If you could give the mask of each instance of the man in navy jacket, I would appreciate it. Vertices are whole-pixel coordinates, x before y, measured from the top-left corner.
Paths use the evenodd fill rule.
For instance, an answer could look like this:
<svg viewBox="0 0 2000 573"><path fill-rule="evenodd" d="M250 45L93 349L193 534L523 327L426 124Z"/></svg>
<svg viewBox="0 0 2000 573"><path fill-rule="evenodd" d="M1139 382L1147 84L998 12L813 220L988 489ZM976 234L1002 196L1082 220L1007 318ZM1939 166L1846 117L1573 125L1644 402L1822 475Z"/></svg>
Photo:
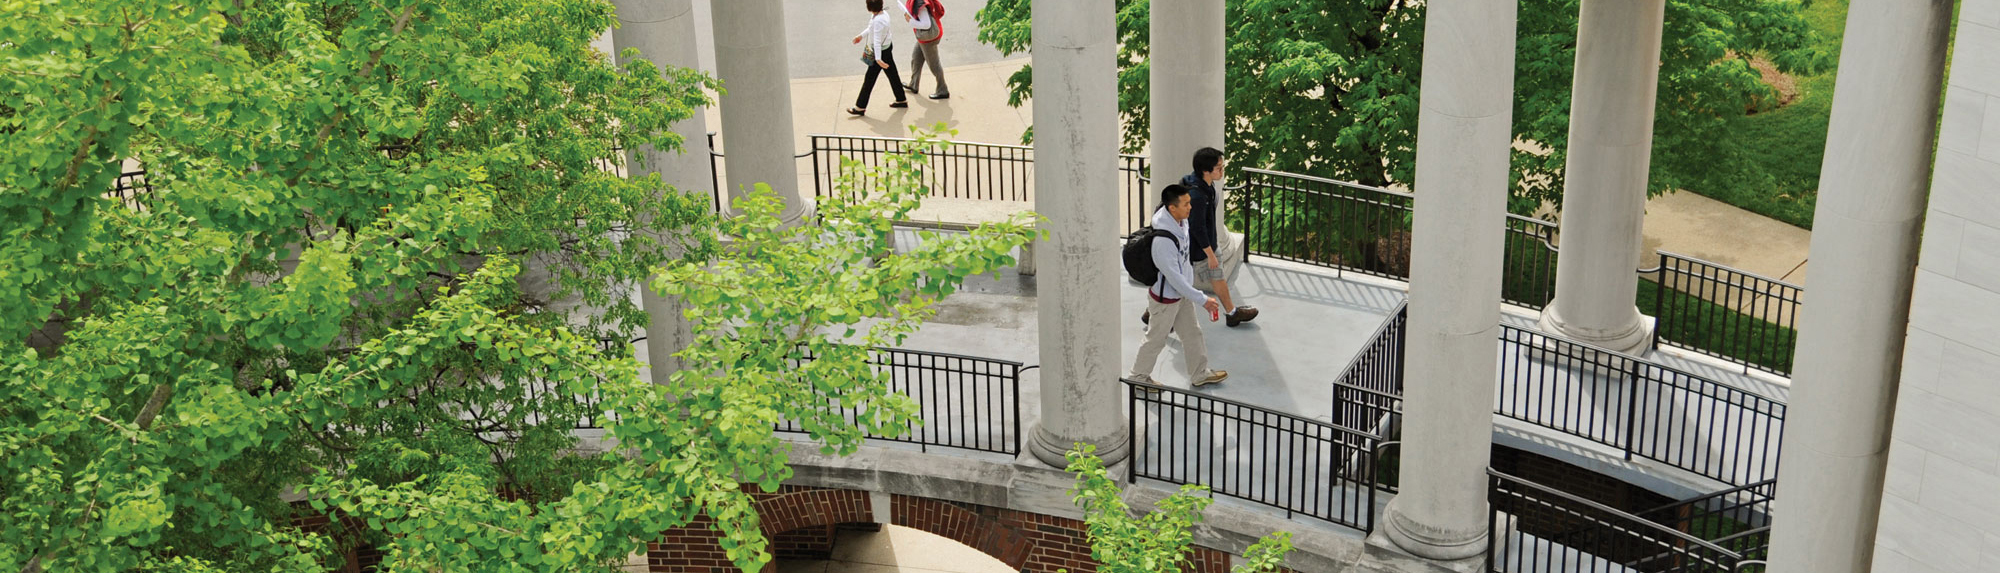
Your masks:
<svg viewBox="0 0 2000 573"><path fill-rule="evenodd" d="M1195 273L1194 282L1208 284L1217 295L1224 310L1225 324L1232 328L1258 317L1259 312L1255 307L1234 305L1220 257L1215 252L1218 234L1216 213L1220 196L1215 186L1223 177L1224 161L1220 150L1206 146L1196 152L1193 159L1194 172L1184 177L1180 183L1189 193L1193 205L1187 222L1190 236L1189 254ZM1142 315L1142 322L1149 322L1150 315Z"/></svg>

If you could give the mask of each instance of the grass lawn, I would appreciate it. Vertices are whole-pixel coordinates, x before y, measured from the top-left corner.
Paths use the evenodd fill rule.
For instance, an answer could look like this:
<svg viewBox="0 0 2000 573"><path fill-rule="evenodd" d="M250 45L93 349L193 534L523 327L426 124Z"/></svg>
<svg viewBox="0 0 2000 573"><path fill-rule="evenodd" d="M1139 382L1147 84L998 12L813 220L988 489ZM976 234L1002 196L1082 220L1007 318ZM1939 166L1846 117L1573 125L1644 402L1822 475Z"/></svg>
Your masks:
<svg viewBox="0 0 2000 573"><path fill-rule="evenodd" d="M1755 163L1768 180L1746 180L1730 187L1687 190L1806 229L1811 228L1835 82L1835 70L1829 69L1817 75L1795 77L1800 95L1793 102L1779 109L1730 119L1734 150ZM1829 54L1839 54L1848 6L1848 0L1814 0L1804 11L1805 17Z"/></svg>
<svg viewBox="0 0 2000 573"><path fill-rule="evenodd" d="M1686 323L1677 324L1666 320L1658 334L1661 338L1772 369L1788 377L1791 371L1797 334L1796 330L1745 315L1688 294L1667 290L1671 305L1680 315L1731 321L1734 326L1724 327L1718 324ZM1658 317L1661 306L1660 290L1655 282L1643 280L1638 285L1637 307L1644 314Z"/></svg>

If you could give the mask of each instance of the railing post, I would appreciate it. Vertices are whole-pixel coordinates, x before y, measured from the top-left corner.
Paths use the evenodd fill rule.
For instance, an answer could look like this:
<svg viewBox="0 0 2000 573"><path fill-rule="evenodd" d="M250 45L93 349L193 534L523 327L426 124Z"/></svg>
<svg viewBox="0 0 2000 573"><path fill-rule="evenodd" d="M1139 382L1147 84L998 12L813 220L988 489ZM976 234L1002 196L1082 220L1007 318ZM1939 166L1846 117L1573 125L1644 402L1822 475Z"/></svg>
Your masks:
<svg viewBox="0 0 2000 573"><path fill-rule="evenodd" d="M1639 400L1639 386L1641 382L1639 372L1643 366L1639 359L1625 358L1627 369L1624 390L1626 409L1625 425L1622 438L1624 459L1629 462L1632 458L1635 446L1637 429L1636 424L1637 404Z"/></svg>
<svg viewBox="0 0 2000 573"><path fill-rule="evenodd" d="M1008 425L1013 429L1012 434L1013 438L1011 453L1019 455L1021 443L1020 412L1020 390L1022 373L1025 369L1017 367L1013 369L1013 382L1011 390L1012 400L1012 416Z"/></svg>
<svg viewBox="0 0 2000 573"><path fill-rule="evenodd" d="M725 194L719 185L719 178L717 162L718 154L715 147L715 138L716 132L710 131L706 134L708 145L709 160L711 175L711 186L713 206L717 214L727 211L727 206L723 200Z"/></svg>
<svg viewBox="0 0 2000 573"><path fill-rule="evenodd" d="M1257 211L1254 205L1262 204L1260 195L1263 186L1258 184L1258 176L1253 173L1245 173L1246 182L1243 200L1239 201L1239 207L1244 213L1244 221L1242 233L1244 237L1241 249L1243 258L1242 262L1247 264L1252 248L1255 243L1255 230L1257 226Z"/></svg>
<svg viewBox="0 0 2000 573"><path fill-rule="evenodd" d="M1138 466L1144 458L1144 453L1137 449L1138 444L1136 438L1136 421L1140 413L1139 406L1139 390L1132 385L1124 384L1127 390L1128 400L1128 413L1127 417L1128 425L1126 450L1129 452L1127 478L1128 484L1136 483L1136 475Z"/></svg>

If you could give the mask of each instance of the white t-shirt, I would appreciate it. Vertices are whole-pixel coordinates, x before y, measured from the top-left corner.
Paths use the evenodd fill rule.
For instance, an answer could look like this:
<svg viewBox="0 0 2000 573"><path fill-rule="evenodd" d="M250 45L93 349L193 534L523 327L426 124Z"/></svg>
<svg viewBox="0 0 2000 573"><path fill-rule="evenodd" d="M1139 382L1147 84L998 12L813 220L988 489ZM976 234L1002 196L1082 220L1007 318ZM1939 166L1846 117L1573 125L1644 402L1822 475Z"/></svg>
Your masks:
<svg viewBox="0 0 2000 573"><path fill-rule="evenodd" d="M868 42L874 49L874 53L881 54L892 45L889 29L890 23L887 13L877 13L871 18L861 34L864 42Z"/></svg>

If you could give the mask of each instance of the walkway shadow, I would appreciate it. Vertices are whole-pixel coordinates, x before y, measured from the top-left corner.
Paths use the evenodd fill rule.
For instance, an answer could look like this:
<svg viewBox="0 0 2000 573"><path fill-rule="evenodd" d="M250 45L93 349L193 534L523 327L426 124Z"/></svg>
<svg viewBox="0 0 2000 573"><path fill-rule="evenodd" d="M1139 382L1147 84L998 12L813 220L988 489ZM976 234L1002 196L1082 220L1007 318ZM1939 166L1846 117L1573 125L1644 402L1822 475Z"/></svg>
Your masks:
<svg viewBox="0 0 2000 573"><path fill-rule="evenodd" d="M1367 312L1385 314L1395 309L1406 297L1406 289L1349 280L1339 277L1336 269L1303 270L1286 263L1269 264L1255 259L1241 267L1237 273L1238 284L1231 285L1245 298L1270 296Z"/></svg>

